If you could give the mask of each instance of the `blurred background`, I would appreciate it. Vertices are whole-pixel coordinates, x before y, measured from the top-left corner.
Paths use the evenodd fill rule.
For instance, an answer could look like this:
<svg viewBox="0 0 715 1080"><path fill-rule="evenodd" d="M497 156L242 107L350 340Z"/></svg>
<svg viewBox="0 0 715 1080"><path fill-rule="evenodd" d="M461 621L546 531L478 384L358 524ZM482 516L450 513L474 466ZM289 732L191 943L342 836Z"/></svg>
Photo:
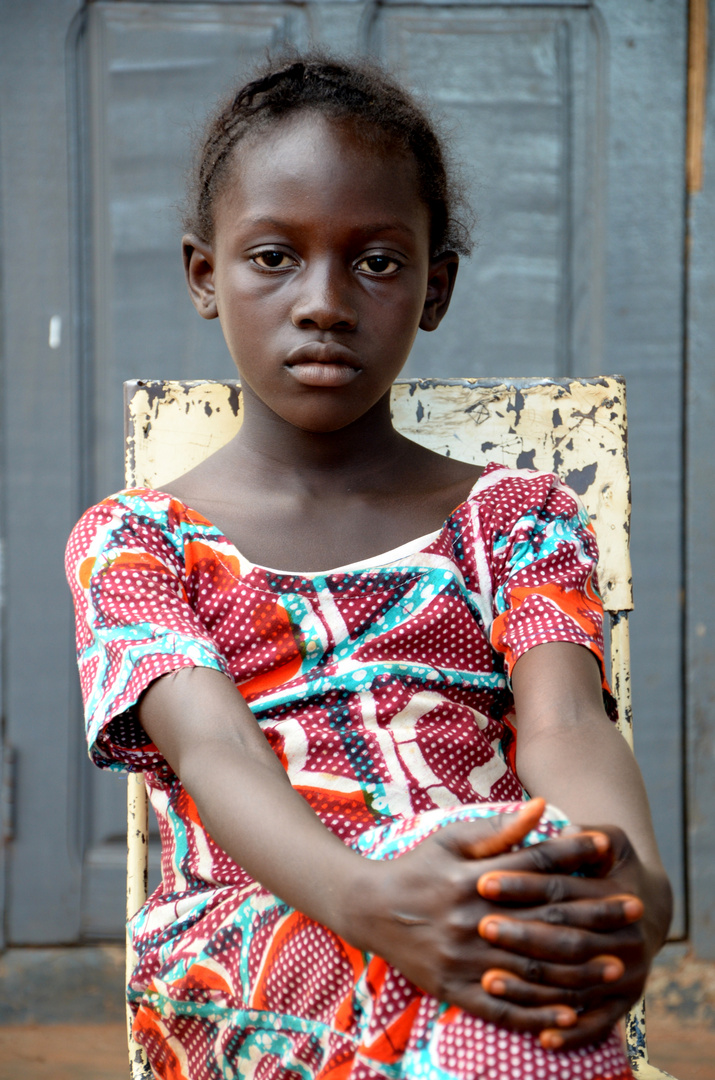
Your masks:
<svg viewBox="0 0 715 1080"><path fill-rule="evenodd" d="M2 852L0 910L5 953L0 1022L72 1018L70 1003L93 991L97 1020L112 1013L103 988L122 984L112 944L124 935L125 782L89 767L84 747L71 607L62 567L64 543L83 508L123 485L122 381L131 378L229 378L235 375L217 324L198 319L186 296L179 246L184 169L205 110L271 50L314 42L345 53L369 53L431 99L463 164L478 218L475 255L462 265L451 312L438 334L419 337L406 374L452 376L624 374L627 378L633 496L633 688L636 743L677 905L666 962L672 1003L715 1026L715 989L706 987L715 951L715 99L707 67L715 20L706 0L463 0L192 2L0 0L0 409L0 533L2 537Z"/></svg>

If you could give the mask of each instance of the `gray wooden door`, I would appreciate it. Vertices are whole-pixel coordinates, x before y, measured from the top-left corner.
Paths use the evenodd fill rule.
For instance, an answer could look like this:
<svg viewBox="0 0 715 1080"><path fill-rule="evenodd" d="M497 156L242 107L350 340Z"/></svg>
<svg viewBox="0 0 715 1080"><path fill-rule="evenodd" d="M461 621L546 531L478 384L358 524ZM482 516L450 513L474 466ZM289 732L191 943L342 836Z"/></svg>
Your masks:
<svg viewBox="0 0 715 1080"><path fill-rule="evenodd" d="M674 935L685 933L682 795L682 714L680 657L682 474L681 446L683 189L682 166L686 4L668 0L611 0L541 3L342 2L282 3L134 3L101 1L81 10L67 46L76 89L71 115L78 264L84 265L73 298L77 335L70 364L76 375L78 438L72 450L77 476L74 510L122 485L121 382L128 378L232 377L233 371L218 326L198 320L186 296L178 248L182 171L193 130L208 105L271 47L316 41L346 52L371 52L435 101L453 135L479 217L476 255L461 268L452 310L438 334L420 337L407 367L409 375L585 375L614 371L627 375L634 488L633 551L636 599L633 666L637 749L649 786L659 835L678 900ZM20 900L30 885L29 856L13 863L9 931L19 941L118 936L122 933L124 783L85 767L85 798L69 829L80 861L69 891L81 894L81 923L46 938L24 917ZM13 739L23 740L19 716L24 689L9 670ZM66 708L68 730L76 731L76 700ZM9 527L8 537L20 551L20 529Z"/></svg>

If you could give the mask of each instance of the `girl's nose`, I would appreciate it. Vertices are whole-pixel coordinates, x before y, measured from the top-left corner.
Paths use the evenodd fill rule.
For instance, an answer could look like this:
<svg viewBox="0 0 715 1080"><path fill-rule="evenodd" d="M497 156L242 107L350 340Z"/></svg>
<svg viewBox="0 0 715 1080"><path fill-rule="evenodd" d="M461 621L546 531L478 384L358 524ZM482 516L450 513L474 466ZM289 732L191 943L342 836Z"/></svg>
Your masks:
<svg viewBox="0 0 715 1080"><path fill-rule="evenodd" d="M353 329L357 324L357 312L351 300L351 284L348 279L348 275L342 267L338 269L330 265L325 265L306 272L302 277L301 288L293 306L292 319L294 325L303 328L316 328L321 330L340 329Z"/></svg>

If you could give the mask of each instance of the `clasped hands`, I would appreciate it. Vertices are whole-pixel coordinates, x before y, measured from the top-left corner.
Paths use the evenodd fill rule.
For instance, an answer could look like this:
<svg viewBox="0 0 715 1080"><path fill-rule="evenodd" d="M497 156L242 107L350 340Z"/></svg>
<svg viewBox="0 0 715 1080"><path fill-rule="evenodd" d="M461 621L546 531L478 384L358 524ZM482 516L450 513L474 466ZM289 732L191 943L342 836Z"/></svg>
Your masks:
<svg viewBox="0 0 715 1080"><path fill-rule="evenodd" d="M559 837L516 851L511 850L537 823L544 809L544 800L535 798L520 813L455 824L440 830L406 854L382 866L383 878L377 912L371 911L370 950L385 958L425 991L446 1002L508 1029L532 1032L546 1049L572 1049L600 1040L639 997L663 931L650 925L641 897L648 896L648 875L622 830L610 826L589 831L570 827Z"/></svg>

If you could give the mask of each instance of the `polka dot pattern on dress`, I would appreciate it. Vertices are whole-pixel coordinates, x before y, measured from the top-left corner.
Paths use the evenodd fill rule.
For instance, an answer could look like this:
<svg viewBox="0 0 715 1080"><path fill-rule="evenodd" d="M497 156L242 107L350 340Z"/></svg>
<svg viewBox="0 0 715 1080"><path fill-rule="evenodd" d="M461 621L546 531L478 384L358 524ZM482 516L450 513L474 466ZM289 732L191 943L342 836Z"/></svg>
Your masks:
<svg viewBox="0 0 715 1080"><path fill-rule="evenodd" d="M138 723L135 706L144 690L159 676L184 667L209 667L234 679L294 786L333 832L368 859L395 859L441 827L512 808L525 794L515 772L510 673L519 655L546 640L582 643L602 660L601 609L595 576L596 546L590 523L574 494L552 475L491 466L439 534L364 565L318 574L281 573L250 563L209 520L165 493L141 489L112 496L83 515L67 545L67 572L75 601L78 657L91 755L104 769L144 771L162 838L162 884L130 925L138 960L129 988L138 1040L144 1044L156 1075L169 1080L524 1080L623 1080L630 1075L616 1032L599 1046L568 1054L545 1052L532 1037L510 1033L434 1000L377 957L359 952L258 885L218 847L205 830L195 804ZM565 822L549 810L528 843L556 834Z"/></svg>

